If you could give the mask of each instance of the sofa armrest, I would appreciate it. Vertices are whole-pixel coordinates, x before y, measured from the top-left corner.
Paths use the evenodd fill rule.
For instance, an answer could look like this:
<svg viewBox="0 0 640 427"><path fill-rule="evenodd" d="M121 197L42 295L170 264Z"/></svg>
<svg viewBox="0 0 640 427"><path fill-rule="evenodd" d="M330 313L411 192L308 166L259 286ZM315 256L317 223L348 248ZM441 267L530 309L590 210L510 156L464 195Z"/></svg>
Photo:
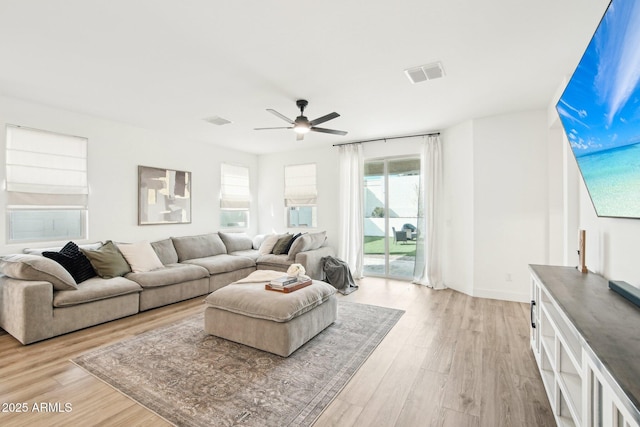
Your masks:
<svg viewBox="0 0 640 427"><path fill-rule="evenodd" d="M323 273L321 259L327 256L335 256L335 251L330 246L325 246L318 249L298 253L295 258L295 263L302 264L305 268L307 275L316 280L322 280L324 275Z"/></svg>
<svg viewBox="0 0 640 427"><path fill-rule="evenodd" d="M31 281L15 279L0 275L0 327L17 339L23 344L27 344L47 338L52 337L53 299L53 285L45 281Z"/></svg>

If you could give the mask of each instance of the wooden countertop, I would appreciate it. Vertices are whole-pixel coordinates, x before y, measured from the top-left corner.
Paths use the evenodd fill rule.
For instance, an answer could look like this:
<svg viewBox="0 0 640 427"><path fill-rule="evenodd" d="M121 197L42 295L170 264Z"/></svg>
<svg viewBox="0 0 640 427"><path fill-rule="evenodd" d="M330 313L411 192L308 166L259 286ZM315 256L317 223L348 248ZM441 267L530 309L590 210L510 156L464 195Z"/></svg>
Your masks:
<svg viewBox="0 0 640 427"><path fill-rule="evenodd" d="M545 287L559 308L572 323L579 334L583 345L590 354L591 359L597 358L621 390L615 390L619 395L622 391L628 397L619 396L623 402L633 404L636 415L640 406L640 308L608 288L608 280L594 273L580 273L577 268L539 265L530 265L530 270ZM613 280L623 280L623 278L616 278Z"/></svg>

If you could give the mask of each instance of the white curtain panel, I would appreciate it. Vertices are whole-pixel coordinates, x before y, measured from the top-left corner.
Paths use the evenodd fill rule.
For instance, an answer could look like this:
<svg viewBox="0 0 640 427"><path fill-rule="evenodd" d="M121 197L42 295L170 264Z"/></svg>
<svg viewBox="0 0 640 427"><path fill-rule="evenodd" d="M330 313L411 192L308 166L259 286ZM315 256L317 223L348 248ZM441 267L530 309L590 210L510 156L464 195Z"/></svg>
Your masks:
<svg viewBox="0 0 640 427"><path fill-rule="evenodd" d="M439 136L429 136L422 142L421 154L420 191L418 221L418 236L414 274L414 283L428 286L434 289L446 289L442 277L442 226L441 222L442 214L442 155L441 142Z"/></svg>
<svg viewBox="0 0 640 427"><path fill-rule="evenodd" d="M363 157L361 144L339 145L339 173L340 179L339 202L339 234L338 257L347 263L350 267L353 278L362 278L363 266Z"/></svg>

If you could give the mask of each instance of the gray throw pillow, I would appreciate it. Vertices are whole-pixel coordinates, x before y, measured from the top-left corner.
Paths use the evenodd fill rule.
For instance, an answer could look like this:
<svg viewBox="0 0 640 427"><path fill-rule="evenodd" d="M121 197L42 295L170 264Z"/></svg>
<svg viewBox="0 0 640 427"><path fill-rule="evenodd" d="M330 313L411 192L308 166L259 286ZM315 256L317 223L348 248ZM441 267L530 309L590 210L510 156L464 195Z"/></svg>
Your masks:
<svg viewBox="0 0 640 427"><path fill-rule="evenodd" d="M78 288L77 284L69 272L61 265L55 261L42 256L25 254L15 254L0 257L0 272L11 278L17 279L37 281L46 281L51 283L55 290L74 290Z"/></svg>

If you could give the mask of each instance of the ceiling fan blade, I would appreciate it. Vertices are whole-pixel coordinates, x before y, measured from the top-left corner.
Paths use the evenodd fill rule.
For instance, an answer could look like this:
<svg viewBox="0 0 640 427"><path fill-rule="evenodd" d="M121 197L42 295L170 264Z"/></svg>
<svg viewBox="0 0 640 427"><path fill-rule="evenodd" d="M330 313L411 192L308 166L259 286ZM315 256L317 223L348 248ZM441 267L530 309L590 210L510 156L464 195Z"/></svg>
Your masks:
<svg viewBox="0 0 640 427"><path fill-rule="evenodd" d="M293 129L293 127L267 127L265 128L254 128L254 130L263 130L280 129Z"/></svg>
<svg viewBox="0 0 640 427"><path fill-rule="evenodd" d="M316 126L314 125L320 124L338 117L340 116L338 113L334 112L331 113L316 119L310 122L311 126Z"/></svg>
<svg viewBox="0 0 640 427"><path fill-rule="evenodd" d="M296 134L296 141L300 141L304 139L304 134Z"/></svg>
<svg viewBox="0 0 640 427"><path fill-rule="evenodd" d="M282 119L291 124L294 124L294 121L292 120L280 113L275 110L271 109L267 109L267 111L268 111Z"/></svg>
<svg viewBox="0 0 640 427"><path fill-rule="evenodd" d="M310 130L312 131L324 133L339 135L345 136L348 133L345 131L336 130L323 128L315 127L311 127Z"/></svg>

